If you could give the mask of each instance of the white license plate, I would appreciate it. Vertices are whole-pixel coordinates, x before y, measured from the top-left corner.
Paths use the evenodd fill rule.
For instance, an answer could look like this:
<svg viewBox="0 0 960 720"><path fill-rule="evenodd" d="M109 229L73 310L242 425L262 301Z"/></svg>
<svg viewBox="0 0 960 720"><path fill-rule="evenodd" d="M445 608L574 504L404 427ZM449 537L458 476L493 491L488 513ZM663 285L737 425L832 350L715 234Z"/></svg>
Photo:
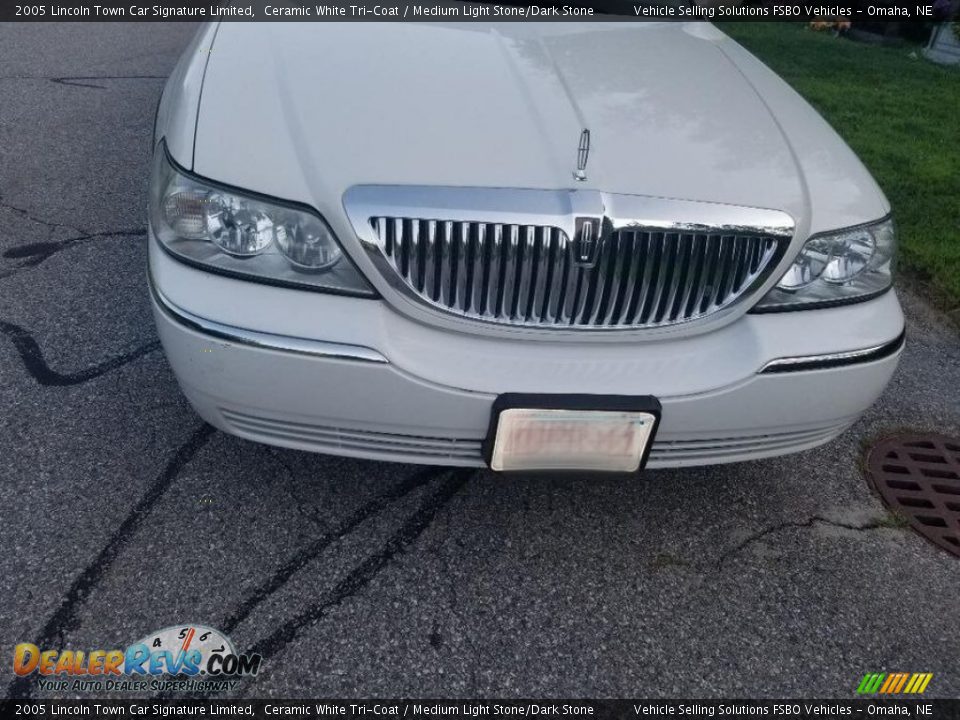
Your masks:
<svg viewBox="0 0 960 720"><path fill-rule="evenodd" d="M499 417L491 459L491 467L495 470L532 470L555 469L591 470L618 472L633 472L639 468L657 419L652 413L637 411L595 411L511 408L502 410Z"/></svg>

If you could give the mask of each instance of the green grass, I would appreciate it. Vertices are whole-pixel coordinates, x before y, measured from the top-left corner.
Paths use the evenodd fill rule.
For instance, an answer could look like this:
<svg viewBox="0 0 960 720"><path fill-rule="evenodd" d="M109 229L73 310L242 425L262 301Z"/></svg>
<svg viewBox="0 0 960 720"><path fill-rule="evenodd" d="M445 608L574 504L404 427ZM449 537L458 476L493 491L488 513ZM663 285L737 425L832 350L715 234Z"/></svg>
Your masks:
<svg viewBox="0 0 960 720"><path fill-rule="evenodd" d="M929 296L948 309L960 308L960 68L938 66L922 58L916 46L893 48L873 46L810 30L802 23L726 23L721 29L756 55L802 94L833 126L869 168L891 202L899 231L901 270L919 282Z"/></svg>
<svg viewBox="0 0 960 720"><path fill-rule="evenodd" d="M901 513L896 511L886 511L875 523L876 527L898 530L906 529L910 527L910 521L908 517Z"/></svg>

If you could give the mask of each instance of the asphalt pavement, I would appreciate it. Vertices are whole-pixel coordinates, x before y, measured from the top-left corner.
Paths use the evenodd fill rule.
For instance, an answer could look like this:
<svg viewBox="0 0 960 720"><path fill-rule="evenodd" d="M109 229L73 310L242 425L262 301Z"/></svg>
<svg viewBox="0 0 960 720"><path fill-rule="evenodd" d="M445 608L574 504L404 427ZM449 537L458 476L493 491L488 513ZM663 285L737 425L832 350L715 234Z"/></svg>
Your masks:
<svg viewBox="0 0 960 720"><path fill-rule="evenodd" d="M821 449L779 459L682 471L651 471L634 480L504 479L493 474L350 460L262 446L213 431L194 414L180 393L156 339L145 280L145 200L153 114L162 84L194 28L185 24L0 25L0 578L0 686L7 695L40 694L31 682L16 684L11 663L14 644L31 641L50 648L121 648L153 630L192 621L226 631L240 651L255 649L265 657L262 673L238 692L249 697L371 696L499 697L850 697L865 672L934 672L927 697L960 697L960 561L892 522L860 473L863 448L873 437L903 427L960 435L960 341L955 329L911 293L900 292L909 320L904 361L884 397L853 429Z"/></svg>

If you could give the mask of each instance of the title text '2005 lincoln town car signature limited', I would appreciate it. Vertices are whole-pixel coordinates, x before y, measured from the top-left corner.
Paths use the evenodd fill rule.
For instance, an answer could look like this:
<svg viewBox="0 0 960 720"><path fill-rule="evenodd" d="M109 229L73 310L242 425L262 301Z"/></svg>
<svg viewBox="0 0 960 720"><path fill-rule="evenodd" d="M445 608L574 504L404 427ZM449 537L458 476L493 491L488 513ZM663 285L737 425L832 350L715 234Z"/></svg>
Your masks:
<svg viewBox="0 0 960 720"><path fill-rule="evenodd" d="M150 204L149 274L159 335L181 388L202 418L231 434L274 445L367 458L512 470L547 469L632 470L737 461L811 449L842 432L877 399L892 375L902 350L904 321L891 286L895 241L888 202L863 166L826 123L794 91L736 43L707 23L436 24L226 24L203 27L177 66L163 93L156 122Z"/></svg>

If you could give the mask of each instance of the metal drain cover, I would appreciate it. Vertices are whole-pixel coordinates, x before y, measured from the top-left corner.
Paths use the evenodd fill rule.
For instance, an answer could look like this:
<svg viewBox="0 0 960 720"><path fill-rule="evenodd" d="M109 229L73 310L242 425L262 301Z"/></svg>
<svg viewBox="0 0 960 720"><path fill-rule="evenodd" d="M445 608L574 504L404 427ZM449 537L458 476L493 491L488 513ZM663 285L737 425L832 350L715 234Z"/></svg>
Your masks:
<svg viewBox="0 0 960 720"><path fill-rule="evenodd" d="M897 435L883 440L873 447L867 458L868 473L874 486L889 509L907 519L913 529L943 549L960 557L960 440L938 435L917 435Z"/></svg>

